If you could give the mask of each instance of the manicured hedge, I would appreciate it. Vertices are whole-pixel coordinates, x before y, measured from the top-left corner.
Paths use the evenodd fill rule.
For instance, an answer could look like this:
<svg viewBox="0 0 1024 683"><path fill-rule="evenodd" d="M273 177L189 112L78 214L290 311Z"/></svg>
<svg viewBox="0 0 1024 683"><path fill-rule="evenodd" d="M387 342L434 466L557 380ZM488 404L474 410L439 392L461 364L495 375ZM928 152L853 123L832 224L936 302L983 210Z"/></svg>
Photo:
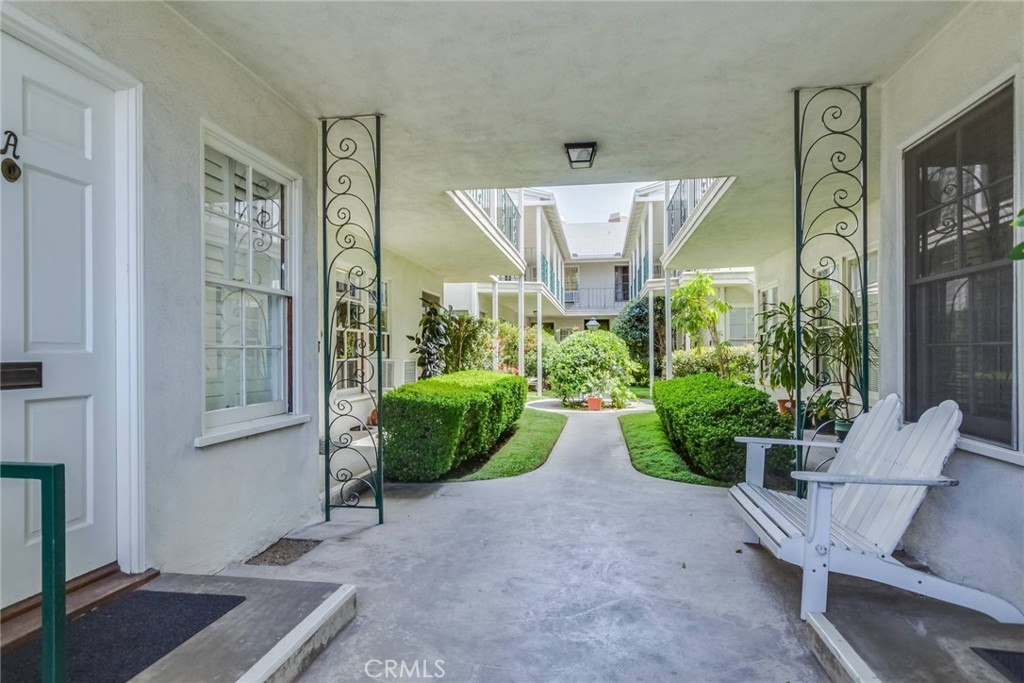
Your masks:
<svg viewBox="0 0 1024 683"><path fill-rule="evenodd" d="M745 470L745 446L734 441L737 436L789 437L792 421L779 413L776 402L765 392L707 373L654 383L653 401L666 433L677 450L687 458L695 469L706 476L725 481L742 481ZM789 449L775 448L768 452L768 467L788 469L792 455Z"/></svg>
<svg viewBox="0 0 1024 683"><path fill-rule="evenodd" d="M384 452L384 471L387 478L399 481L433 481L464 461L486 454L520 416L525 405L528 383L521 377L486 371L464 371L407 384L385 394L381 403Z"/></svg>

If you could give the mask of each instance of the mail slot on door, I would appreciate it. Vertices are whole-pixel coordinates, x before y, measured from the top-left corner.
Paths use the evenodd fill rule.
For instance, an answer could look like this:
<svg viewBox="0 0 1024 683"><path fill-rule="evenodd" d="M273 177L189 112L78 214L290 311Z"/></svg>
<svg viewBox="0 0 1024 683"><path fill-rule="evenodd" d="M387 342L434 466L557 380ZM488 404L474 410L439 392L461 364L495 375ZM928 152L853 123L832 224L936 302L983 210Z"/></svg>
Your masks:
<svg viewBox="0 0 1024 683"><path fill-rule="evenodd" d="M0 390L42 388L42 362L1 362L0 367Z"/></svg>

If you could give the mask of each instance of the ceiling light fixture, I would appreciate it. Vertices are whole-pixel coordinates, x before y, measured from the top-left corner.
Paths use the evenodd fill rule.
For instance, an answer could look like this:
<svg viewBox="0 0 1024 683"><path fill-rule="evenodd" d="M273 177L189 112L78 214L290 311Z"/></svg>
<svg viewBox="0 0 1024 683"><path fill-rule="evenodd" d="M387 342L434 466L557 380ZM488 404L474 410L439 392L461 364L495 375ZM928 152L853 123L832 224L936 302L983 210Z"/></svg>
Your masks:
<svg viewBox="0 0 1024 683"><path fill-rule="evenodd" d="M570 168L576 169L591 168L596 157L597 149L597 142L585 142L583 143L565 143L564 145Z"/></svg>

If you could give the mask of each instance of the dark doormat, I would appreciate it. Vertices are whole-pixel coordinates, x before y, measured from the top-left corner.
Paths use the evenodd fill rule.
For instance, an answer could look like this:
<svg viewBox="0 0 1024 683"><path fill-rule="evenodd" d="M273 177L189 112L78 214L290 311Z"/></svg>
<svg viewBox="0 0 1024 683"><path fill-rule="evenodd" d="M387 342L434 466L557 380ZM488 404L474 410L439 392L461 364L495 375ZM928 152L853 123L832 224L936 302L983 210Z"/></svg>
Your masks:
<svg viewBox="0 0 1024 683"><path fill-rule="evenodd" d="M1024 652L1000 650L972 647L971 649L1000 673L1013 683L1024 683Z"/></svg>
<svg viewBox="0 0 1024 683"><path fill-rule="evenodd" d="M66 630L66 658L67 680L71 683L123 683L141 672L245 600L244 596L182 593L139 590L68 622ZM40 665L40 641L38 636L4 652L0 658L0 680L27 683L41 680Z"/></svg>

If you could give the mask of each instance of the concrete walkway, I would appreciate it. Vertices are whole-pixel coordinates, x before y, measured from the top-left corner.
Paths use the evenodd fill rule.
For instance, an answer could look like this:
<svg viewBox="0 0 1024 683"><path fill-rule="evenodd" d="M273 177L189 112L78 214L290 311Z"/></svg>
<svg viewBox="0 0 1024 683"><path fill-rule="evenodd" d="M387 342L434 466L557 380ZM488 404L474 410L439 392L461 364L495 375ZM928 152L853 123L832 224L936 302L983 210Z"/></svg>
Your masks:
<svg viewBox="0 0 1024 683"><path fill-rule="evenodd" d="M651 479L632 470L615 414L573 413L548 462L540 470L512 479L431 485L391 485L386 494L386 525L370 526L372 511L336 511L336 522L318 525L293 536L325 539L321 545L288 567L233 567L230 573L355 584L358 588L358 616L305 673L305 682L384 680L382 660L400 660L438 678L434 660L443 660L444 680L487 683L545 681L596 683L606 681L820 681L826 677L798 634L798 572L774 560L765 551L741 544L742 524L724 490Z"/></svg>

